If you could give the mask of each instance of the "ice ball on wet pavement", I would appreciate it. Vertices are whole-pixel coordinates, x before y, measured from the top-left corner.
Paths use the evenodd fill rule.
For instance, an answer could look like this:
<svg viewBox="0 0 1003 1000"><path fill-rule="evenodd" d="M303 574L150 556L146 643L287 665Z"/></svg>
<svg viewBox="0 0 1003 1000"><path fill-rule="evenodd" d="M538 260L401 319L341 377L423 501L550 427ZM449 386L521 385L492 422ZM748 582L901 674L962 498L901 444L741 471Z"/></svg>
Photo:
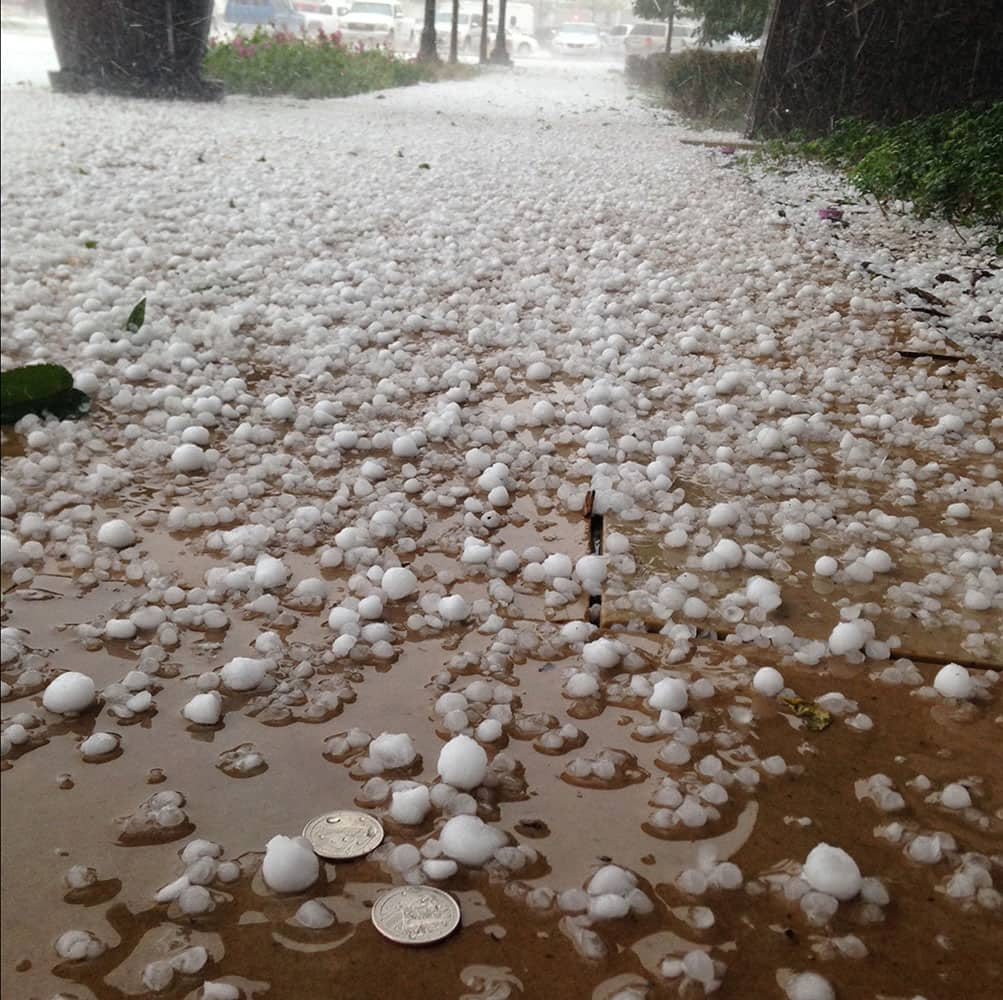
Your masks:
<svg viewBox="0 0 1003 1000"><path fill-rule="evenodd" d="M298 909L294 917L295 921L302 926L312 929L323 929L332 925L336 920L335 916L321 901L313 899L305 901Z"/></svg>
<svg viewBox="0 0 1003 1000"><path fill-rule="evenodd" d="M506 842L505 835L499 830L484 823L479 817L471 815L459 815L448 820L438 837L442 851L446 856L469 866L479 866L491 859L497 849Z"/></svg>
<svg viewBox="0 0 1003 1000"><path fill-rule="evenodd" d="M660 680L655 684L649 699L649 703L652 708L677 712L683 711L688 706L688 692L686 684L682 679L668 677Z"/></svg>
<svg viewBox="0 0 1003 1000"><path fill-rule="evenodd" d="M69 930L60 935L55 944L55 950L58 956L64 960L79 961L93 959L100 956L106 949L105 944L90 931L82 930Z"/></svg>
<svg viewBox="0 0 1003 1000"><path fill-rule="evenodd" d="M596 632L596 626L584 621L571 621L561 627L560 634L561 638L568 643L584 643Z"/></svg>
<svg viewBox="0 0 1003 1000"><path fill-rule="evenodd" d="M767 697L774 697L781 692L786 684L781 673L773 667L761 667L753 677L753 687L756 692Z"/></svg>
<svg viewBox="0 0 1003 1000"><path fill-rule="evenodd" d="M113 753L117 750L121 742L121 737L116 734L104 732L95 732L80 744L79 751L84 760L95 760Z"/></svg>
<svg viewBox="0 0 1003 1000"><path fill-rule="evenodd" d="M443 781L456 788L467 790L477 787L483 780L487 770L487 753L476 741L462 734L455 737L445 744L440 753L437 768L439 774Z"/></svg>
<svg viewBox="0 0 1003 1000"><path fill-rule="evenodd" d="M464 596L456 594L447 596L440 599L437 606L438 615L445 621L452 623L460 622L469 617L470 607Z"/></svg>
<svg viewBox="0 0 1003 1000"><path fill-rule="evenodd" d="M754 576L747 583L746 591L749 601L766 611L772 611L779 607L782 602L780 587L773 581L761 576Z"/></svg>
<svg viewBox="0 0 1003 1000"><path fill-rule="evenodd" d="M253 577L255 585L265 590L275 589L284 585L289 577L290 573L289 569L280 559L263 554L259 556L256 562Z"/></svg>
<svg viewBox="0 0 1003 1000"><path fill-rule="evenodd" d="M96 695L95 683L88 675L74 671L68 671L57 676L45 689L43 696L43 706L49 711L61 714L70 714L84 711L94 702Z"/></svg>
<svg viewBox="0 0 1003 1000"><path fill-rule="evenodd" d="M390 853L387 862L390 868L401 873L407 872L421 863L422 857L419 849L412 844L405 843L395 846Z"/></svg>
<svg viewBox="0 0 1003 1000"><path fill-rule="evenodd" d="M601 592L603 583L607 574L606 558L598 555L587 555L579 558L575 564L574 571L584 588L589 594L597 595Z"/></svg>
<svg viewBox="0 0 1003 1000"><path fill-rule="evenodd" d="M583 658L586 664L599 669L611 669L619 664L625 652L624 646L620 642L604 637L585 643L583 650Z"/></svg>
<svg viewBox="0 0 1003 1000"><path fill-rule="evenodd" d="M274 665L270 659L259 659L244 657L235 657L221 668L221 679L226 687L234 691L248 691L257 688L265 677L266 671Z"/></svg>
<svg viewBox="0 0 1003 1000"><path fill-rule="evenodd" d="M202 985L202 989L201 1000L240 1000L241 993L239 988L232 984L220 981L213 981L207 980Z"/></svg>
<svg viewBox="0 0 1003 1000"><path fill-rule="evenodd" d="M793 976L787 981L784 987L788 1000L835 1000L835 993L830 983L822 976L813 972L804 972Z"/></svg>
<svg viewBox="0 0 1003 1000"><path fill-rule="evenodd" d="M721 502L714 505L709 512L707 518L707 522L708 526L714 528L731 526L737 523L739 519L739 512L733 504Z"/></svg>
<svg viewBox="0 0 1003 1000"><path fill-rule="evenodd" d="M830 652L835 655L844 655L862 650L866 644L874 635L874 629L873 624L861 618L853 621L841 622L835 626L829 636L828 643Z"/></svg>
<svg viewBox="0 0 1003 1000"><path fill-rule="evenodd" d="M415 593L418 588L418 581L414 572L405 567L393 567L385 571L380 582L380 586L386 598L393 601L402 600Z"/></svg>
<svg viewBox="0 0 1003 1000"><path fill-rule="evenodd" d="M585 672L579 672L572 675L565 684L565 691L569 697L578 699L591 697L597 694L599 690L599 683L595 677Z"/></svg>
<svg viewBox="0 0 1003 1000"><path fill-rule="evenodd" d="M624 896L628 895L637 885L637 877L631 872L619 866L610 864L599 868L593 875L589 881L586 890L590 895L597 895L614 894Z"/></svg>
<svg viewBox="0 0 1003 1000"><path fill-rule="evenodd" d="M405 733L394 733L384 732L374 739L369 745L369 756L383 769L395 769L408 766L414 762L417 752L409 735Z"/></svg>
<svg viewBox="0 0 1003 1000"><path fill-rule="evenodd" d="M936 675L934 681L934 687L943 697L957 699L967 699L971 697L974 687L971 677L967 669L955 663L950 663L941 668Z"/></svg>
<svg viewBox="0 0 1003 1000"><path fill-rule="evenodd" d="M971 804L971 797L967 788L963 785L959 783L951 783L944 787L941 793L941 802L945 807L956 810L968 808Z"/></svg>
<svg viewBox="0 0 1003 1000"><path fill-rule="evenodd" d="M831 577L835 575L838 570L838 564L836 560L829 556L822 556L814 563L814 571L816 575L823 577Z"/></svg>
<svg viewBox="0 0 1003 1000"><path fill-rule="evenodd" d="M172 453L171 460L174 467L178 472L187 473L199 471L205 467L206 457L202 448L195 444L187 443L179 446Z"/></svg>
<svg viewBox="0 0 1003 1000"><path fill-rule="evenodd" d="M683 959L683 972L692 979L704 984L709 984L714 978L715 972L713 959L704 951L696 949L687 953Z"/></svg>
<svg viewBox="0 0 1003 1000"><path fill-rule="evenodd" d="M117 549L125 548L134 544L135 540L135 533L127 521L120 519L114 519L103 523L98 532L98 542L103 545L107 545Z"/></svg>
<svg viewBox="0 0 1003 1000"><path fill-rule="evenodd" d="M182 714L188 721L200 725L214 725L218 723L222 713L222 700L218 692L212 691L198 694L191 698L182 709Z"/></svg>
<svg viewBox="0 0 1003 1000"><path fill-rule="evenodd" d="M803 866L802 877L813 888L843 901L851 899L860 892L862 881L861 873L856 863L850 855L842 849L823 842L817 845L809 854Z"/></svg>
<svg viewBox="0 0 1003 1000"><path fill-rule="evenodd" d="M391 817L394 821L403 825L418 825L423 822L430 808L430 796L428 788L422 784L414 787L393 791L390 812Z"/></svg>
<svg viewBox="0 0 1003 1000"><path fill-rule="evenodd" d="M214 902L209 891L203 885L190 885L181 890L178 896L178 906L185 915L198 915L210 912L214 907Z"/></svg>
<svg viewBox="0 0 1003 1000"><path fill-rule="evenodd" d="M278 892L298 892L306 889L316 881L320 870L318 859L306 838L276 835L266 844L266 852L262 867L262 874L269 888Z"/></svg>

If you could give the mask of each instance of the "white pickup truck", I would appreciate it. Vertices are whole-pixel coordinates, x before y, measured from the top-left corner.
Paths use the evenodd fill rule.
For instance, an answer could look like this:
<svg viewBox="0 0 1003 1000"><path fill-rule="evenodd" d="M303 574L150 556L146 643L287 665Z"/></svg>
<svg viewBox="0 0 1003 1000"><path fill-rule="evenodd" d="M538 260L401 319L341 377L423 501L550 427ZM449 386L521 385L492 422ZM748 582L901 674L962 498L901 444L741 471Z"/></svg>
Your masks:
<svg viewBox="0 0 1003 1000"><path fill-rule="evenodd" d="M414 18L407 16L401 3L390 0L360 0L352 4L348 12L340 19L340 30L343 43L349 46L360 44L365 47L385 47L397 50L413 48L416 40L416 23Z"/></svg>

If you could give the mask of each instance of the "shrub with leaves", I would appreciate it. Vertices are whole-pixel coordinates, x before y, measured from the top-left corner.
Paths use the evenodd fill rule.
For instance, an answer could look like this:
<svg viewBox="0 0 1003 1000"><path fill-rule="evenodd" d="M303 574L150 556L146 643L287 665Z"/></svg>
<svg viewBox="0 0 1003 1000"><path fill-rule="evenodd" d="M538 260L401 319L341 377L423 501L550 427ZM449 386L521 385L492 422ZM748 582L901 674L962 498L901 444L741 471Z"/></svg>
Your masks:
<svg viewBox="0 0 1003 1000"><path fill-rule="evenodd" d="M223 81L227 92L260 96L287 95L300 98L318 98L341 97L441 78L471 76L475 71L470 67L445 67L396 58L391 52L380 49L364 50L346 47L338 35L296 35L257 29L250 36L210 42L205 61L206 74Z"/></svg>
<svg viewBox="0 0 1003 1000"><path fill-rule="evenodd" d="M885 126L854 119L840 120L828 136L806 140L796 136L770 143L768 149L773 156L795 156L819 160L845 171L850 182L863 193L874 196L882 206L894 200L910 202L914 213L920 217L940 217L959 224L985 224L1003 230L1003 102L997 102L985 110L953 111Z"/></svg>
<svg viewBox="0 0 1003 1000"><path fill-rule="evenodd" d="M756 53L752 51L725 52L694 49L676 54L657 54L646 59L628 60L628 75L661 91L669 107L694 120L717 127L741 128L752 95L756 66Z"/></svg>

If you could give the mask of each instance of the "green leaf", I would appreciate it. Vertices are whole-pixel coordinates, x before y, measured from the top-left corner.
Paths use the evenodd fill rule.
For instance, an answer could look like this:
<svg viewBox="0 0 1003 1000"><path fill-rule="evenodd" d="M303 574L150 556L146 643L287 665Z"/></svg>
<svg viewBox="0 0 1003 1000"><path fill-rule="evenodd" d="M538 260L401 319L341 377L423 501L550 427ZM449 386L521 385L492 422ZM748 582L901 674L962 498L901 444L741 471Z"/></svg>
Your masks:
<svg viewBox="0 0 1003 1000"><path fill-rule="evenodd" d="M11 424L31 413L49 413L60 418L79 416L89 403L89 397L73 387L73 377L67 369L59 365L45 364L21 367L0 374L0 423Z"/></svg>
<svg viewBox="0 0 1003 1000"><path fill-rule="evenodd" d="M143 325L145 321L146 301L145 295L132 309L126 322L126 330L131 333L137 332Z"/></svg>
<svg viewBox="0 0 1003 1000"><path fill-rule="evenodd" d="M418 163L418 169L425 170L430 170L431 168L430 164L426 162Z"/></svg>
<svg viewBox="0 0 1003 1000"><path fill-rule="evenodd" d="M88 249L95 249L98 245L97 241L90 239L84 241L84 247Z"/></svg>

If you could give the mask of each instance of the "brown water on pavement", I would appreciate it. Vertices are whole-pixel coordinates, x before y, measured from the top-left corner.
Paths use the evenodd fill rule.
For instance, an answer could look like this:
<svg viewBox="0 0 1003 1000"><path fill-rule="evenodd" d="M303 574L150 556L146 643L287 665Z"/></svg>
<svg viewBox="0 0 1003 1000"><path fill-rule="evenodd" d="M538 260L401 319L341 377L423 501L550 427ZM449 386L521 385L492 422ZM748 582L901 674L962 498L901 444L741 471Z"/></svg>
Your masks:
<svg viewBox="0 0 1003 1000"><path fill-rule="evenodd" d="M515 800L481 799L481 813L539 853L537 862L517 874L462 869L443 885L462 902L463 926L450 940L423 950L408 950L384 941L367 920L372 900L394 877L379 860L326 864L322 882L289 898L267 891L257 870L265 842L276 833L296 834L316 813L352 804L360 789L351 761L332 763L321 755L325 738L353 727L412 733L423 762L420 777L431 780L440 744L430 710L448 671L454 682L473 679L489 638L464 630L410 638L393 664L357 663L338 678L358 696L335 719L276 727L248 714L258 696L228 694L224 725L211 729L176 724L178 712L193 690L190 679L247 650L259 627L238 621L223 637L186 637L157 682L155 716L120 728L98 711L46 729L47 743L5 760L3 825L4 997L119 997L144 995L143 966L185 944L203 943L213 958L198 979L178 975L165 997L187 997L202 978L226 977L252 996L606 997L631 984L648 983L649 996L675 996L679 984L658 974L661 960L704 947L729 966L717 995L728 999L777 995L776 970L816 968L839 985L840 996L993 997L1003 988L999 955L1000 913L947 898L941 888L950 864L919 866L870 831L890 819L952 834L961 850L993 855L998 878L1003 827L1003 766L985 751L999 740L998 698L957 709L872 680L865 668L825 664L818 668L783 668L788 682L805 699L838 689L874 720L874 730L860 734L839 721L821 734L795 728L791 714L747 688L753 666L772 658L721 643L695 644L684 662L674 662L671 643L623 635L646 663L713 679L718 691L699 707L706 752L729 743L748 745L761 760L778 753L789 769L746 792L733 787L719 818L698 831L657 831L646 823L653 781L615 780L590 787L562 780L569 759L615 748L657 781L660 741L646 742L635 730L652 718L640 702L596 703L588 710L561 695L560 672L575 659L549 647L545 623L518 623L527 645L494 679L512 685L517 713L548 713L587 735L582 749L555 755L538 752L528 740L509 739L503 751L521 765L526 795ZM54 667L85 669L101 687L117 680L138 661L143 642L101 644L88 652L62 622L88 620L129 597L130 585L108 581L82 594L72 581L37 578L35 594L8 592L4 612ZM767 889L761 877L800 860L821 840L848 847L865 875L880 875L892 899L876 924L859 903L842 904L830 928L813 928L795 906ZM654 905L652 913L594 925L606 955L588 960L577 952L557 907L535 910L525 900L529 888L577 888L606 860L635 871ZM184 871L176 854L192 836L209 838L242 864L237 883L213 887L219 902L209 915L187 918L171 904L154 904L153 893ZM127 816L154 791L166 788L183 793L191 837L145 846L118 846L116 817ZM747 888L687 896L674 880L709 851L740 866ZM905 784L921 772L935 783L969 780L977 809L965 816L925 802ZM854 796L853 780L885 772L908 802L893 818ZM92 930L109 948L100 958L82 963L59 961L51 942L67 928ZM124 753L104 764L83 763L74 745L95 728L121 733ZM245 742L265 757L266 772L237 781L218 769L220 755ZM338 918L327 930L311 930L288 922L305 898L323 899ZM858 933L870 953L865 959L816 957L821 941ZM315 616L299 616L285 638L303 654L324 648ZM74 903L61 879L76 864L96 867L100 881ZM405 831L384 816L389 841L420 843L434 832L433 821ZM4 702L5 716L27 711L45 717L37 695ZM713 927L693 926L695 905L713 911ZM738 725L728 712L747 707L750 721ZM917 664L928 683L937 667ZM164 773L163 784L148 784L156 769ZM73 787L56 787L66 773Z"/></svg>

